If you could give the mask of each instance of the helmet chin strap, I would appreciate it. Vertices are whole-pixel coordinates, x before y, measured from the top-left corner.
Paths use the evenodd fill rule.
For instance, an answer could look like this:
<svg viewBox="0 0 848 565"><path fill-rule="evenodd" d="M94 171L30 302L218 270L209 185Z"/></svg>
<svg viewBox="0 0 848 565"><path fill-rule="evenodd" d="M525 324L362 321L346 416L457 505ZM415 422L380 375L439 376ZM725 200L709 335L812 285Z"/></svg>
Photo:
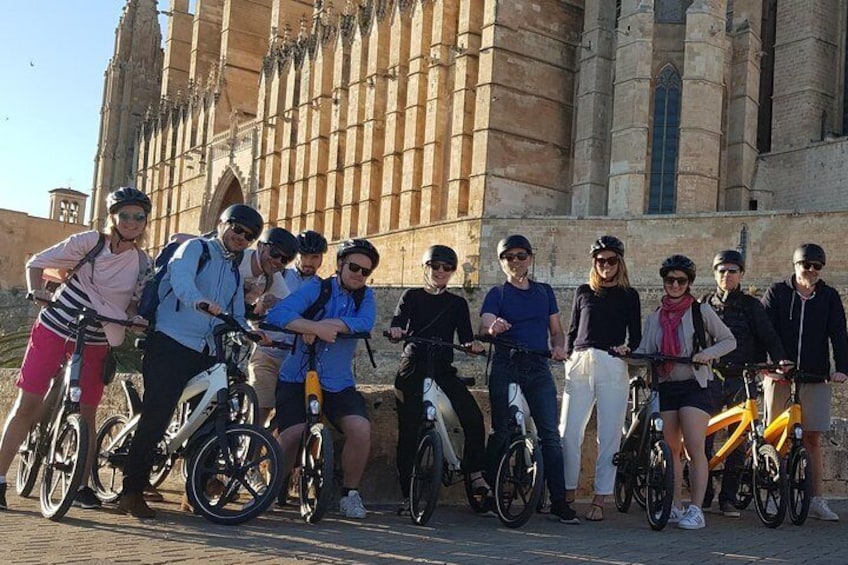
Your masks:
<svg viewBox="0 0 848 565"><path fill-rule="evenodd" d="M435 295L443 294L446 290L447 285L443 286L439 286L433 282L432 278L426 271L427 267L425 265L425 272L424 276L425 286L425 291L429 293Z"/></svg>
<svg viewBox="0 0 848 565"><path fill-rule="evenodd" d="M115 227L115 232L118 236L119 240L118 244L125 242L132 242L134 243L137 238L126 238L117 227L116 225Z"/></svg>

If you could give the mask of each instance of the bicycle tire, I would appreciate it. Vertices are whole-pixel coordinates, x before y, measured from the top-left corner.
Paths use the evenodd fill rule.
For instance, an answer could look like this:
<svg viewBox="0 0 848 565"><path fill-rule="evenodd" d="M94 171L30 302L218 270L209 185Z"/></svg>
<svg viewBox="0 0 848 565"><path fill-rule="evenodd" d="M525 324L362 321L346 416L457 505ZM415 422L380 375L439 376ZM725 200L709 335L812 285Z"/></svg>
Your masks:
<svg viewBox="0 0 848 565"><path fill-rule="evenodd" d="M804 446L793 446L789 453L787 468L787 473L789 488L788 513L792 524L801 525L807 520L812 494L812 480L810 474L811 463L808 453Z"/></svg>
<svg viewBox="0 0 848 565"><path fill-rule="evenodd" d="M615 475L614 492L614 498L616 506L619 512L626 513L628 512L632 502L633 494L633 489L630 478L623 470L617 470Z"/></svg>
<svg viewBox="0 0 848 565"><path fill-rule="evenodd" d="M463 477L464 487L467 500L471 509L478 514L483 514L492 511L493 500L491 495L491 491L489 491L484 495L475 491L470 473L465 472Z"/></svg>
<svg viewBox="0 0 848 565"><path fill-rule="evenodd" d="M540 448L528 437L519 437L511 442L508 448L499 461L495 484L495 507L499 518L504 525L511 528L518 528L525 524L535 512L543 488L544 464Z"/></svg>
<svg viewBox="0 0 848 565"><path fill-rule="evenodd" d="M300 471L298 481L298 491L300 502L300 512L303 519L308 523L313 524L319 522L329 509L332 498L333 472L334 466L334 450L332 434L328 428L321 423L316 423L309 429L308 434L304 440L300 455Z"/></svg>
<svg viewBox="0 0 848 565"><path fill-rule="evenodd" d="M234 423L243 424L251 424L255 423L258 404L258 398L255 389L247 383L243 382L239 382L229 386L230 414L230 421Z"/></svg>
<svg viewBox="0 0 848 565"><path fill-rule="evenodd" d="M757 458L753 464L752 482L755 506L758 517L765 526L771 528L777 528L783 521L787 510L788 490L787 478L781 459L773 445L763 444L757 450Z"/></svg>
<svg viewBox="0 0 848 565"><path fill-rule="evenodd" d="M646 490L647 478L647 470L640 464L634 466L632 478L632 487L633 499L642 510L646 510L647 500Z"/></svg>
<svg viewBox="0 0 848 565"><path fill-rule="evenodd" d="M282 485L283 454L275 439L268 430L254 425L234 424L228 426L225 431L226 443L224 447L216 433L203 439L188 464L188 479L186 483L186 495L195 512L211 522L226 525L240 524L250 520L264 512L274 502ZM251 484L252 477L258 473L266 484L259 486Z"/></svg>
<svg viewBox="0 0 848 565"><path fill-rule="evenodd" d="M657 440L651 448L649 465L647 470L646 493L646 513L648 522L651 528L657 531L661 530L667 525L671 512L674 490L674 470L670 448L664 440Z"/></svg>
<svg viewBox="0 0 848 565"><path fill-rule="evenodd" d="M177 457L175 454L163 455L168 450L167 439L162 439L157 446L156 451L153 456L153 464L150 471L148 481L151 486L155 488L159 486L166 480L177 461ZM183 473L183 480L187 477Z"/></svg>
<svg viewBox="0 0 848 565"><path fill-rule="evenodd" d="M418 525L426 525L432 516L436 506L441 486L444 463L444 456L441 438L434 428L425 432L418 444L414 459L410 484L410 513L412 521Z"/></svg>
<svg viewBox="0 0 848 565"><path fill-rule="evenodd" d="M105 420L97 432L94 445L95 457L91 473L91 482L96 495L103 503L112 503L117 501L121 494L123 473L121 468L113 464L113 457L116 449L125 445L126 441L119 445L113 445L115 437L126 427L128 420L126 416L119 414L110 417ZM130 439L132 435L128 435L125 440Z"/></svg>
<svg viewBox="0 0 848 565"><path fill-rule="evenodd" d="M87 422L78 413L68 415L58 428L53 445L46 458L42 476L40 498L41 514L52 521L60 521L71 506L84 477L85 462L88 454L89 444L89 434Z"/></svg>
<svg viewBox="0 0 848 565"><path fill-rule="evenodd" d="M38 475L42 460L42 455L39 451L38 446L41 426L37 423L28 431L27 436L19 449L19 460L16 475L16 491L19 496L24 497L29 497L37 481Z"/></svg>

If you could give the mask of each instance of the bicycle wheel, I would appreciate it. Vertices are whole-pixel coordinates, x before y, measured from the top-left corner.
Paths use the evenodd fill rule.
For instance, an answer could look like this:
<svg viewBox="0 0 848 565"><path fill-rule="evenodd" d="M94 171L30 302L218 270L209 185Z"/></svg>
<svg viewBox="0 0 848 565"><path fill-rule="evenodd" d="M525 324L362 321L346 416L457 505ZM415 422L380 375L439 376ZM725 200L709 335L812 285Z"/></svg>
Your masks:
<svg viewBox="0 0 848 565"><path fill-rule="evenodd" d="M164 439L159 442L156 450L153 455L153 464L149 476L149 484L154 487L160 486L169 475L177 461L177 456L173 454L163 455L168 452L168 446L166 440ZM183 478L185 481L185 473L183 473Z"/></svg>
<svg viewBox="0 0 848 565"><path fill-rule="evenodd" d="M802 525L807 518L812 495L812 480L810 474L810 461L808 453L803 446L792 447L789 454L787 470L789 494L788 511L791 522L795 525Z"/></svg>
<svg viewBox="0 0 848 565"><path fill-rule="evenodd" d="M312 426L304 440L300 456L300 471L298 481L298 489L301 515L306 522L312 524L319 522L329 508L331 502L334 462L334 450L331 431L320 422Z"/></svg>
<svg viewBox="0 0 848 565"><path fill-rule="evenodd" d="M647 470L640 463L639 465L633 464L632 489L633 498L641 509L646 509L647 501L647 496L646 492L647 486Z"/></svg>
<svg viewBox="0 0 848 565"><path fill-rule="evenodd" d="M753 468L753 480L754 500L757 514L764 525L771 528L779 526L783 521L786 513L788 496L788 486L785 471L776 449L770 445L766 444L759 446Z"/></svg>
<svg viewBox="0 0 848 565"><path fill-rule="evenodd" d="M630 508L633 496L633 488L630 479L626 473L618 469L615 476L614 491L614 496L616 507L620 512L626 513Z"/></svg>
<svg viewBox="0 0 848 565"><path fill-rule="evenodd" d="M92 483L94 491L100 500L107 503L115 503L121 494L123 473L121 468L115 465L114 455L117 450L128 445L132 436L127 436L119 445L115 445L115 440L124 429L128 421L127 417L123 415L112 415L103 423L97 433L94 446L96 455L92 468Z"/></svg>
<svg viewBox="0 0 848 565"><path fill-rule="evenodd" d="M38 450L38 442L41 428L39 424L35 424L29 431L24 441L21 445L18 452L19 456L19 461L16 476L16 491L19 496L28 497L31 493L37 480L39 469L41 465L42 457Z"/></svg>
<svg viewBox="0 0 848 565"><path fill-rule="evenodd" d="M492 510L492 498L489 490L485 494L474 489L472 480L469 473L464 473L463 479L466 497L471 508L475 513L484 514Z"/></svg>
<svg viewBox="0 0 848 565"><path fill-rule="evenodd" d="M654 530L662 530L667 524L671 511L674 489L674 472L670 449L663 439L655 442L651 450L646 485L646 512L649 525Z"/></svg>
<svg viewBox="0 0 848 565"><path fill-rule="evenodd" d="M268 430L253 425L236 424L227 426L224 442L215 433L202 440L188 464L188 479L186 483L186 494L195 511L211 522L227 525L240 524L258 516L272 504L282 486L283 455L276 441Z"/></svg>
<svg viewBox="0 0 848 565"><path fill-rule="evenodd" d="M410 505L412 521L419 525L424 525L429 521L436 506L440 489L444 463L443 447L441 438L435 429L430 429L422 437L418 445L413 465L410 492Z"/></svg>
<svg viewBox="0 0 848 565"><path fill-rule="evenodd" d="M47 518L56 522L62 518L70 507L82 482L89 445L89 435L87 423L79 414L69 414L61 424L55 436L53 445L46 458L42 478L40 495L41 513Z"/></svg>
<svg viewBox="0 0 848 565"><path fill-rule="evenodd" d="M541 451L530 438L520 437L512 442L500 460L495 482L495 507L501 521L506 527L517 528L526 523L535 511L542 492L544 472L544 467Z"/></svg>
<svg viewBox="0 0 848 565"><path fill-rule="evenodd" d="M257 395L253 387L248 384L243 382L239 382L229 387L230 415L230 421L234 423L243 424L251 424L255 423L256 408L258 405L258 400Z"/></svg>

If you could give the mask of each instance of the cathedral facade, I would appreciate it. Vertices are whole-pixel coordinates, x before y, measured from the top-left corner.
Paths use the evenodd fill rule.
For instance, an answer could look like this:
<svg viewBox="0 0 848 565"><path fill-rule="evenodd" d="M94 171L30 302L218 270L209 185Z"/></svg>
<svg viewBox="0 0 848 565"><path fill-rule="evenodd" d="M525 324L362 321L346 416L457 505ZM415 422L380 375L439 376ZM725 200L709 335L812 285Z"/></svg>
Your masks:
<svg viewBox="0 0 848 565"><path fill-rule="evenodd" d="M151 233L154 250L164 245L172 233L211 230L222 208L240 201L256 206L270 225L322 231L331 241L360 236L372 239L386 257L374 278L376 284L402 285L420 280L419 258L426 247L437 242L452 245L459 252L464 285L490 284L500 278L493 246L507 232L524 232L536 243L536 276L556 284L573 285L585 278L587 245L601 233L614 233L627 242L636 282L653 283L658 262L669 253L687 253L703 264L720 248L740 247L764 279L788 270L793 246L812 239L837 252L848 211L848 89L846 83L848 0L635 0L170 0L163 53L153 0L128 0L106 81L92 220L101 221L107 191L130 181L153 198ZM835 272L848 277L848 259L834 258Z"/></svg>

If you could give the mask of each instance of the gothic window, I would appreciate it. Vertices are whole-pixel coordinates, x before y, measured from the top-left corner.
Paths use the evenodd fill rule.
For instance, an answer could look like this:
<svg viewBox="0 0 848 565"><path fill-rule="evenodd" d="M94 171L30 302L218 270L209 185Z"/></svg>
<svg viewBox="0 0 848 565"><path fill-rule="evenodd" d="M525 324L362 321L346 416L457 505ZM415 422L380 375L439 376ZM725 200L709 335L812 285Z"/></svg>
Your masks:
<svg viewBox="0 0 848 565"><path fill-rule="evenodd" d="M678 71L671 65L666 65L659 74L656 80L654 92L654 111L652 128L650 182L648 208L647 213L652 214L674 213L676 205L677 162L679 149L679 130L682 83Z"/></svg>
<svg viewBox="0 0 848 565"><path fill-rule="evenodd" d="M655 0L654 11L655 9L655 21L658 23L684 24L686 20L686 11L691 4L693 0Z"/></svg>
<svg viewBox="0 0 848 565"><path fill-rule="evenodd" d="M766 153L771 150L772 136L772 97L774 89L774 50L776 34L777 6L777 0L763 0L763 6L761 30L762 37L761 42L760 78L757 141L757 149L759 153Z"/></svg>
<svg viewBox="0 0 848 565"><path fill-rule="evenodd" d="M731 33L733 30L734 0L727 0L726 13L726 33Z"/></svg>

